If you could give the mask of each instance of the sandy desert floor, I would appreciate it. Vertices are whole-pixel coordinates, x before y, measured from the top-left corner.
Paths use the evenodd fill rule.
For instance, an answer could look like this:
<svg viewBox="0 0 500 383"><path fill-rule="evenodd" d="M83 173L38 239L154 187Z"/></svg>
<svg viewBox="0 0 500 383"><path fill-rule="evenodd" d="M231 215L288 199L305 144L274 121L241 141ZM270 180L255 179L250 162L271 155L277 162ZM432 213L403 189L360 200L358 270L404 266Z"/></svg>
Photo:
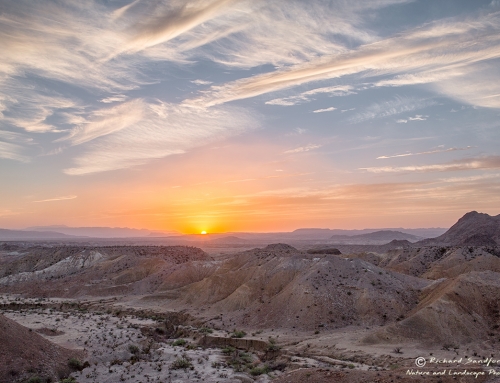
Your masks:
<svg viewBox="0 0 500 383"><path fill-rule="evenodd" d="M244 382L255 381L251 375L238 372L227 364L228 356L221 349L197 347L191 338L173 339L169 342L158 342L141 334L141 328L155 325L156 321L127 315L118 317L104 312L59 311L52 308L40 308L3 310L4 315L24 326L32 329L51 341L67 348L81 349L86 352L90 366L72 374L80 383L131 382L228 382ZM21 299L17 297L1 296L0 304L17 303L51 305L68 301L60 299ZM258 366L259 360L256 355L245 352L244 359ZM263 383L269 381L273 374L257 377L257 381ZM186 340L186 344L177 346L172 342L182 343Z"/></svg>
<svg viewBox="0 0 500 383"><path fill-rule="evenodd" d="M85 350L90 366L71 374L79 383L132 382L213 382L268 382L294 369L316 368L333 371L392 371L396 377L403 378L407 370L415 367L416 357L448 359L471 356L488 357L471 348L445 350L437 348L424 348L415 344L365 346L359 341L371 330L368 328L350 327L337 331L319 334L297 333L274 330L249 332L245 339L263 342L271 339L280 347L279 355L271 364L263 358L263 352L238 350L228 347L198 347L197 329L188 327L184 328L186 334L192 335L158 341L147 334L144 329L158 329L161 323L157 320L127 313L116 315L116 306L124 308L124 303L110 299L114 304L107 304L108 310L98 306L99 301L73 301L69 299L53 298L28 299L13 295L2 295L0 299L3 315L37 332L49 340L67 348ZM213 330L211 336L226 339L230 337L230 332ZM79 309L56 309L63 303L80 303ZM494 350L482 350L478 344L477 349L488 353ZM446 365L455 369L461 366ZM473 376L464 381L473 381ZM265 366L274 365L272 369Z"/></svg>

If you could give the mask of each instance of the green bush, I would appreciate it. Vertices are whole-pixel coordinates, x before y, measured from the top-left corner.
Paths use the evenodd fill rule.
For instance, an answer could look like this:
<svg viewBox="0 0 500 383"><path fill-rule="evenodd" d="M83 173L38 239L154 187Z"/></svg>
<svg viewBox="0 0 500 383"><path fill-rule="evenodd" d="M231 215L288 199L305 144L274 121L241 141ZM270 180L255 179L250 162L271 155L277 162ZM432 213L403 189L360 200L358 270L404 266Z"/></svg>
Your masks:
<svg viewBox="0 0 500 383"><path fill-rule="evenodd" d="M170 369L187 369L191 367L192 367L192 365L190 361L184 358L179 358L175 360L170 367Z"/></svg>
<svg viewBox="0 0 500 383"><path fill-rule="evenodd" d="M278 351L282 348L281 347L277 345L273 342L272 344L271 341L267 348L267 351Z"/></svg>
<svg viewBox="0 0 500 383"><path fill-rule="evenodd" d="M244 338L242 337L246 336L246 332L242 331L239 331L235 330L231 335L232 338Z"/></svg>
<svg viewBox="0 0 500 383"><path fill-rule="evenodd" d="M172 346L182 346L186 345L187 341L184 339L179 339L175 341L172 344Z"/></svg>
<svg viewBox="0 0 500 383"><path fill-rule="evenodd" d="M235 348L230 346L227 346L222 349L222 353L227 354L225 355L233 353L235 350Z"/></svg>
<svg viewBox="0 0 500 383"><path fill-rule="evenodd" d="M83 370L83 363L79 360L75 358L70 358L68 362L68 366L72 369L80 371Z"/></svg>
<svg viewBox="0 0 500 383"><path fill-rule="evenodd" d="M200 329L199 332L205 334L209 333L213 333L213 330L212 329L207 327L204 327Z"/></svg>
<svg viewBox="0 0 500 383"><path fill-rule="evenodd" d="M270 370L268 366L266 365L262 367L255 367L250 370L250 374L253 376L257 376L268 373Z"/></svg>
<svg viewBox="0 0 500 383"><path fill-rule="evenodd" d="M38 376L32 376L32 377L28 379L26 383L40 383L44 382L41 380L43 379Z"/></svg>

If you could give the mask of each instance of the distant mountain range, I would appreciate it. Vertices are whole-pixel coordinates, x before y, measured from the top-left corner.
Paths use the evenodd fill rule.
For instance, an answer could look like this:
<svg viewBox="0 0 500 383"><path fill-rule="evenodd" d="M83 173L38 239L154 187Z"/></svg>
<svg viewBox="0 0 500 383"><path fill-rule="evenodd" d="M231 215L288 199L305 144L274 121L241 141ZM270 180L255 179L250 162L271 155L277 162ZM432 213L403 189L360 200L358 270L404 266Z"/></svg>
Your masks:
<svg viewBox="0 0 500 383"><path fill-rule="evenodd" d="M52 226L36 226L27 228L24 230L40 232L55 232L67 235L83 237L98 238L132 238L154 236L163 236L179 234L175 232L158 232L145 229L136 229L124 227L70 227L63 225L56 225Z"/></svg>
<svg viewBox="0 0 500 383"><path fill-rule="evenodd" d="M65 239L70 239L83 238L76 236L63 234L58 232L50 231L38 232L40 231L30 231L16 230L0 229L0 240L14 241L33 240L42 240Z"/></svg>
<svg viewBox="0 0 500 383"><path fill-rule="evenodd" d="M402 240L406 240L411 242L415 242L424 238L417 236L411 234L405 233L399 231L387 230L383 230L379 231L373 232L372 233L353 235L350 236L346 235L334 235L329 239L334 240L347 241L361 241L365 240L374 241L385 241Z"/></svg>
<svg viewBox="0 0 500 383"><path fill-rule="evenodd" d="M436 237L446 232L448 228L441 228L417 228L415 229L399 228L365 229L357 230L329 229L311 228L303 228L295 230L289 234L296 236L302 236L313 239L313 238L324 239L330 238L333 236L356 236L378 232L398 232L411 235L422 238L431 238ZM394 239L401 239L399 238L391 238Z"/></svg>
<svg viewBox="0 0 500 383"><path fill-rule="evenodd" d="M461 218L448 230L442 228L398 229L384 229L342 230L338 229L304 228L298 229L291 232L265 233L220 233L203 236L199 235L185 235L175 232L162 232L140 229L113 227L70 227L62 225L54 226L36 226L21 230L14 230L0 229L0 240L16 241L23 240L73 240L93 238L140 238L144 240L150 238L163 238L173 241L185 241L244 244L256 241L319 241L327 243L350 244L383 244L394 240L401 241L409 241L421 246L438 245L456 245L483 246L500 244L500 215L493 216L473 211L466 214Z"/></svg>

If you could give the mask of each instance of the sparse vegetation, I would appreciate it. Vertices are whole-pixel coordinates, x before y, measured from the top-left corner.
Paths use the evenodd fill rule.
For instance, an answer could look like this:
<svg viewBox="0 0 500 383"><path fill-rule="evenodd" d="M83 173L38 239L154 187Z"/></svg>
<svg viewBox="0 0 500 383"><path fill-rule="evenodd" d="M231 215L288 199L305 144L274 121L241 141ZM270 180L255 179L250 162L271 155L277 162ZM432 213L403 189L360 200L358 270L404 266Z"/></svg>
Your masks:
<svg viewBox="0 0 500 383"><path fill-rule="evenodd" d="M264 374L266 374L270 372L270 370L269 366L266 365L262 367L255 367L250 370L250 374L253 376L258 376Z"/></svg>
<svg viewBox="0 0 500 383"><path fill-rule="evenodd" d="M140 351L139 347L133 344L130 344L128 347L129 352L135 355L139 354L140 352Z"/></svg>
<svg viewBox="0 0 500 383"><path fill-rule="evenodd" d="M174 370L177 369L187 369L192 367L192 364L188 359L184 358L178 358L171 364L170 369Z"/></svg>
<svg viewBox="0 0 500 383"><path fill-rule="evenodd" d="M398 354L403 354L401 347L397 347L393 349L393 353Z"/></svg>
<svg viewBox="0 0 500 383"><path fill-rule="evenodd" d="M175 340L172 344L172 346L185 346L187 343L188 342L184 339L179 339Z"/></svg>
<svg viewBox="0 0 500 383"><path fill-rule="evenodd" d="M232 334L231 335L232 338L242 338L246 336L247 335L246 332L242 331L234 330Z"/></svg>
<svg viewBox="0 0 500 383"><path fill-rule="evenodd" d="M83 370L83 363L79 360L75 358L70 358L68 362L68 366L72 369L80 371Z"/></svg>
<svg viewBox="0 0 500 383"><path fill-rule="evenodd" d="M222 349L222 353L226 354L227 355L235 351L235 348L230 346L227 346Z"/></svg>

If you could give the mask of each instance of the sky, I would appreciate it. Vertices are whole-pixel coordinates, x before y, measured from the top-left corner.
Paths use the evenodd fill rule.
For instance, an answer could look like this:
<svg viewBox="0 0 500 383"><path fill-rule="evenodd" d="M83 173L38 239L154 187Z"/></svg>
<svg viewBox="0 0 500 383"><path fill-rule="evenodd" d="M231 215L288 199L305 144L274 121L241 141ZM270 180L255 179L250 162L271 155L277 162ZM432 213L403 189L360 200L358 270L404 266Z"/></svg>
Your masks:
<svg viewBox="0 0 500 383"><path fill-rule="evenodd" d="M0 228L16 229L44 225L133 227L188 233L236 231L286 231L307 227L346 229L401 227L449 227L468 210L500 214L500 0L272 0L96 0L0 1Z"/></svg>

